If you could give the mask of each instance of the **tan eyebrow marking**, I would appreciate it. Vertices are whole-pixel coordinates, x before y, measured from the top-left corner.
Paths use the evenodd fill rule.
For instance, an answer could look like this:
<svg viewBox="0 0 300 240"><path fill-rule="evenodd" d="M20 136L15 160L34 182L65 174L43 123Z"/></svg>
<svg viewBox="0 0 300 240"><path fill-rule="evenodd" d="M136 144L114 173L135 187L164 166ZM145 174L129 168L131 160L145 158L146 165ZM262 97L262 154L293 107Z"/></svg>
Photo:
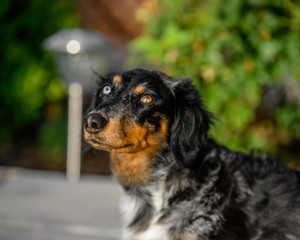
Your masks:
<svg viewBox="0 0 300 240"><path fill-rule="evenodd" d="M115 77L114 75L113 82L116 83L120 83L122 81L122 77L120 75L116 75Z"/></svg>
<svg viewBox="0 0 300 240"><path fill-rule="evenodd" d="M136 95L140 95L140 94L144 93L145 89L145 86L144 85L140 85L136 87L135 92Z"/></svg>

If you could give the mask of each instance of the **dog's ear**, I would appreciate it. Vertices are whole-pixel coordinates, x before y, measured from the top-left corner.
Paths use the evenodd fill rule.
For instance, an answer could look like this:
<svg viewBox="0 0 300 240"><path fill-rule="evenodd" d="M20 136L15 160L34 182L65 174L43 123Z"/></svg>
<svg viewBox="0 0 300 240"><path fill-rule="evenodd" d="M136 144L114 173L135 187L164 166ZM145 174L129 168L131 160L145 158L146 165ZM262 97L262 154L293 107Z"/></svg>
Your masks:
<svg viewBox="0 0 300 240"><path fill-rule="evenodd" d="M172 83L172 87L175 97L175 115L171 131L171 143L172 151L175 157L176 161L180 163L183 167L192 168L198 164L199 164L201 154L206 148L208 137L208 132L212 116L204 107L197 90L192 84L190 79L184 79L182 80L176 80Z"/></svg>

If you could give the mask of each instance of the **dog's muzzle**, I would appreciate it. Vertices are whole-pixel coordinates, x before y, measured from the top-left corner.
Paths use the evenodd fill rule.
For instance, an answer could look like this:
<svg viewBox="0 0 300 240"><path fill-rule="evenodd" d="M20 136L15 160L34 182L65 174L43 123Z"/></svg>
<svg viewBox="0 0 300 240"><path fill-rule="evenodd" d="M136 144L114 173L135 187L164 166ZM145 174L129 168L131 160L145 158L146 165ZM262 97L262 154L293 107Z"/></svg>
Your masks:
<svg viewBox="0 0 300 240"><path fill-rule="evenodd" d="M106 124L107 126L108 121L98 113L89 113L84 120L84 123L83 123L85 131L86 131L89 133L96 133L100 131L105 128Z"/></svg>

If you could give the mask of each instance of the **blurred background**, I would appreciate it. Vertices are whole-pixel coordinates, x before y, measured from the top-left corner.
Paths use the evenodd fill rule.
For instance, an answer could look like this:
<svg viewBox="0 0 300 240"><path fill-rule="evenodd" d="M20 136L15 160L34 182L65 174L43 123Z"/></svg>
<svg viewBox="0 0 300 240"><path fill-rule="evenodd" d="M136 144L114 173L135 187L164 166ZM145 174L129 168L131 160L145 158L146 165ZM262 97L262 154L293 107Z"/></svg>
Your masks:
<svg viewBox="0 0 300 240"><path fill-rule="evenodd" d="M67 122L78 119L87 110L93 95L97 74L103 75L110 71L142 67L159 70L177 78L192 78L207 107L217 118L209 134L219 142L237 151L249 152L253 149L279 157L292 167L300 169L300 2L295 0L79 0L1 0L0 5L0 210L0 239L46 240L73 240L120 239L120 214L118 210L118 186L111 178L103 175L110 175L108 154L83 147L81 160L79 151L81 142L80 127ZM69 169L68 159L80 160L75 164L75 177L66 179L65 171ZM83 174L78 182L80 170Z"/></svg>
<svg viewBox="0 0 300 240"><path fill-rule="evenodd" d="M31 0L6 0L0 2L0 43L2 47L0 54L0 165L59 171L65 171L66 163L68 96L68 83L62 79L72 77L76 71L63 72L64 65L58 60L62 53L69 62L70 55L75 56L77 52L69 53L65 52L64 46L50 49L45 46L46 39L63 30L83 29L83 41L96 33L105 43L97 48L97 43L91 50L87 49L85 53L88 58L99 57L100 61L89 62L87 78L93 77L93 71L103 75L108 71L141 67L159 70L177 78L187 77L193 79L203 98L208 109L216 115L218 119L209 133L218 141L234 150L248 152L255 149L276 155L293 167L300 168L300 1L286 0L171 0L59 0L53 1ZM81 171L85 173L110 174L107 154L91 150L83 153ZM84 87L83 100L83 113L91 102L92 81L86 79L88 84Z"/></svg>

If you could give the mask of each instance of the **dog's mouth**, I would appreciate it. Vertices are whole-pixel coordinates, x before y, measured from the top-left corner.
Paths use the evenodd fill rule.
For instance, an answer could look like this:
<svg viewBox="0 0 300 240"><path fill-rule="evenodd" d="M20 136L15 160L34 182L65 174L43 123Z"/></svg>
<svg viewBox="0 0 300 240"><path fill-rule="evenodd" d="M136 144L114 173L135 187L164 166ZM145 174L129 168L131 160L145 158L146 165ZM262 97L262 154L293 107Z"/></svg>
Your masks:
<svg viewBox="0 0 300 240"><path fill-rule="evenodd" d="M118 116L110 119L105 118L106 122L105 121L105 125L101 124L96 125L93 121L88 122L86 121L84 125L84 140L96 149L103 150L111 152L128 153L136 153L148 149L149 147L160 148L163 141L164 141L167 131L168 127L168 123L167 119L162 120L160 129L156 130L154 126L149 123L147 123L140 125L134 121L123 117ZM90 128L93 126L99 128L95 130ZM104 122L104 120L100 121Z"/></svg>
<svg viewBox="0 0 300 240"><path fill-rule="evenodd" d="M122 152L133 151L135 147L134 144L124 142L123 144L121 141L116 141L110 140L109 136L105 137L101 137L102 134L98 132L96 133L90 133L85 130L84 133L84 140L88 143L94 148L99 150L112 151Z"/></svg>
<svg viewBox="0 0 300 240"><path fill-rule="evenodd" d="M84 128L84 140L94 148L100 150L112 152L129 153L135 153L147 147L149 144L147 140L148 130L145 130L145 128L141 128L145 131L138 131L133 136L132 134L133 130L127 127L126 129L121 129L120 125L117 126L112 120L106 128L100 131L94 132L89 132ZM140 127L135 127L138 128Z"/></svg>
<svg viewBox="0 0 300 240"><path fill-rule="evenodd" d="M111 151L123 151L127 149L134 148L134 144L131 143L126 137L125 128L126 124L122 121L120 116L116 117L110 119L104 116L97 112L91 112L84 121L83 125L84 129L84 140L96 149L100 150Z"/></svg>

